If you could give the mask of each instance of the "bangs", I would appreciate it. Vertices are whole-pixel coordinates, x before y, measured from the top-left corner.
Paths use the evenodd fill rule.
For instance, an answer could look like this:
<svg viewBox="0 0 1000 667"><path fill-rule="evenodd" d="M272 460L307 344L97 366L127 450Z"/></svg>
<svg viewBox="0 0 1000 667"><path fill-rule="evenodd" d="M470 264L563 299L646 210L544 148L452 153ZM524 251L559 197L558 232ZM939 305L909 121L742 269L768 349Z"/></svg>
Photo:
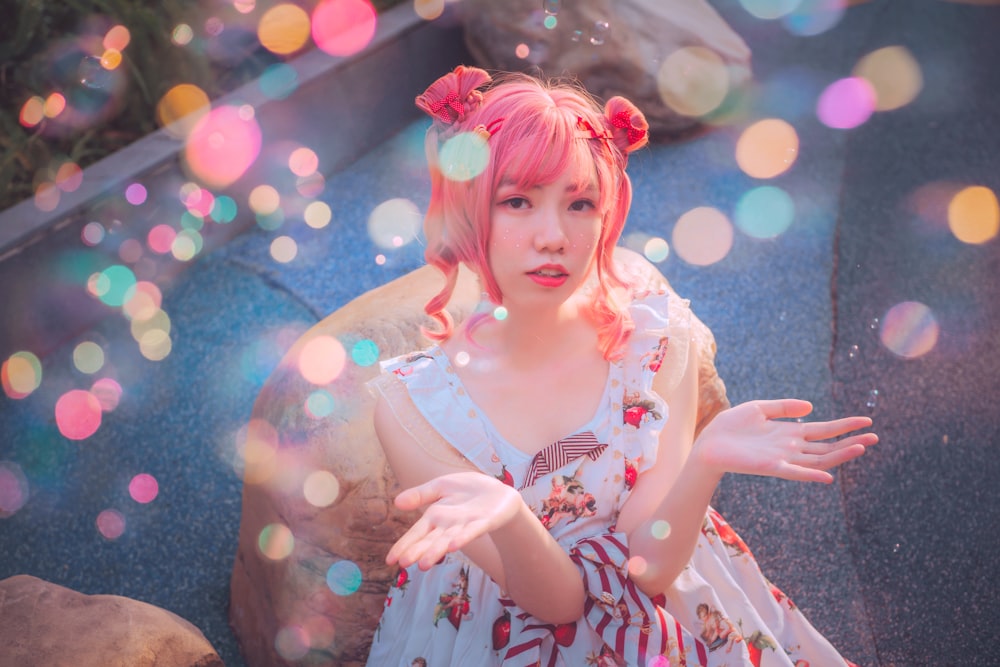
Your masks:
<svg viewBox="0 0 1000 667"><path fill-rule="evenodd" d="M568 173L576 191L581 192L592 187L603 193L601 168L593 153L595 140L580 137L577 128L577 115L564 108L550 108L544 113L504 121L504 129L516 127L518 141L505 144L495 157L494 170L494 189L502 183L508 183L520 188L529 188L536 185L547 185Z"/></svg>

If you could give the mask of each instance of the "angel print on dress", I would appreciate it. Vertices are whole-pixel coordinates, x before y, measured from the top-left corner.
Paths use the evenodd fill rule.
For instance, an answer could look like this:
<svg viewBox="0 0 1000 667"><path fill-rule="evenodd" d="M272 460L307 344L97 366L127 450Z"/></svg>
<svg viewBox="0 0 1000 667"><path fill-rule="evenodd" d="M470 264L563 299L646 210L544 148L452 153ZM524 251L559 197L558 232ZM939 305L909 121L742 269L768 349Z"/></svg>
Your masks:
<svg viewBox="0 0 1000 667"><path fill-rule="evenodd" d="M551 530L554 525L564 518L571 517L569 523L584 517L591 517L596 515L597 507L596 499L592 494L587 492L577 476L581 472L579 467L571 476L557 474L552 476L551 481L552 488L548 497L542 501L541 509L536 514L544 526Z"/></svg>
<svg viewBox="0 0 1000 667"><path fill-rule="evenodd" d="M649 370L655 373L659 371L668 348L669 342L669 336L660 337L656 346L646 353L640 359L640 363L641 367Z"/></svg>
<svg viewBox="0 0 1000 667"><path fill-rule="evenodd" d="M434 611L434 624L436 627L441 619L446 618L456 630L459 628L462 618L470 612L470 598L468 594L468 567L464 567L460 570L458 581L453 582L451 591L439 594L439 599Z"/></svg>

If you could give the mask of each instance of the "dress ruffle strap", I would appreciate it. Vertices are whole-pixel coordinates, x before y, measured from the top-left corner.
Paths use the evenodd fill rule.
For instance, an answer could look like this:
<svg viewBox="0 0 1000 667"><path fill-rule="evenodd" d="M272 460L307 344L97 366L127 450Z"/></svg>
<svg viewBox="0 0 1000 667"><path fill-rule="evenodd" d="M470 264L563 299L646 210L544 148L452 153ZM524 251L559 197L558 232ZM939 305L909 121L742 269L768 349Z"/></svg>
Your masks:
<svg viewBox="0 0 1000 667"><path fill-rule="evenodd" d="M579 540L570 552L570 556L583 572L588 598L585 603L584 618L594 631L629 665L645 666L653 656L669 655L672 651L684 655L689 667L706 664L707 650L696 638L687 631L653 599L640 590L627 575L629 555L625 535L617 533L607 533Z"/></svg>

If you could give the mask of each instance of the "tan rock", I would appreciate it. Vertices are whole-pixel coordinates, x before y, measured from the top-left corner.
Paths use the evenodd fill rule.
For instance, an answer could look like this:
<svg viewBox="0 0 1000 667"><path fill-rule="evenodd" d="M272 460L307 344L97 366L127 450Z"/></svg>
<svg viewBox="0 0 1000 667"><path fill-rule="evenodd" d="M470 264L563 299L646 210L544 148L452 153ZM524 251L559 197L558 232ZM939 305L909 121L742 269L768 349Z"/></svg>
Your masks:
<svg viewBox="0 0 1000 667"><path fill-rule="evenodd" d="M199 629L176 614L138 600L112 595L86 595L28 575L18 575L0 581L0 665L24 667L51 667L55 665L70 665L80 667L223 667L222 660Z"/></svg>
<svg viewBox="0 0 1000 667"><path fill-rule="evenodd" d="M318 386L304 379L299 360L309 357L310 345L321 346L333 336L349 350L356 340L373 340L383 359L427 346L418 329L428 322L422 306L441 287L440 273L425 266L373 291L366 293L316 324L296 342L264 385L254 406L243 452L245 461L243 503L238 551L231 582L230 621L240 641L244 657L251 667L301 663L351 666L364 664L390 581L397 570L384 564L384 554L415 517L398 512L391 502L398 488L373 431L372 422L373 399L363 384L377 374L377 365L361 366L348 361L337 379L323 387L333 399L333 412L322 417L316 400L312 417L304 406ZM728 406L724 386L714 370L715 339L705 325L695 319L694 330L702 347L700 425ZM458 321L467 316L480 297L477 281L471 273L463 271L449 309ZM665 279L637 254L621 250L621 258L647 272L650 285L666 284ZM316 361L306 362L305 375L322 374Z"/></svg>
<svg viewBox="0 0 1000 667"><path fill-rule="evenodd" d="M456 6L464 27L466 43L477 65L488 69L541 72L545 77L571 75L579 79L589 91L603 99L620 94L633 101L647 116L654 139L685 134L699 125L700 117L717 109L727 95L734 100L751 78L751 53L745 42L705 0L503 0L464 0ZM545 8L557 12L547 16Z"/></svg>

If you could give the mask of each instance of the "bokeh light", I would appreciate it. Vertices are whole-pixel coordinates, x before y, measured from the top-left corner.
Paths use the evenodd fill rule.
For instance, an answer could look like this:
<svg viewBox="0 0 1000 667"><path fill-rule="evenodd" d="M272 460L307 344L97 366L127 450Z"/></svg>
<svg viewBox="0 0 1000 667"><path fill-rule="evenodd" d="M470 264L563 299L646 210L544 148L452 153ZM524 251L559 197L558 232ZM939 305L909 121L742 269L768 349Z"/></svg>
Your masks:
<svg viewBox="0 0 1000 667"><path fill-rule="evenodd" d="M308 176L316 172L318 168L318 156L314 151L306 147L299 147L292 151L289 157L288 165L291 172L296 175L302 177Z"/></svg>
<svg viewBox="0 0 1000 667"><path fill-rule="evenodd" d="M115 264L98 273L94 281L94 295L107 305L115 307L119 307L123 305L126 293L136 284L136 277L132 270L125 266Z"/></svg>
<svg viewBox="0 0 1000 667"><path fill-rule="evenodd" d="M66 98L60 93L56 92L49 95L45 100L43 107L43 112L46 117L51 118L55 118L61 114L66 108Z"/></svg>
<svg viewBox="0 0 1000 667"><path fill-rule="evenodd" d="M379 350L377 344L373 341L369 339L364 339L357 342L352 346L351 355L353 361L358 365L364 367L370 366L376 363L379 357Z"/></svg>
<svg viewBox="0 0 1000 667"><path fill-rule="evenodd" d="M39 124L45 118L44 109L44 99L39 96L31 96L24 104L21 109L19 116L19 122L26 127L33 127Z"/></svg>
<svg viewBox="0 0 1000 667"><path fill-rule="evenodd" d="M913 101L923 88L923 76L920 66L910 51L903 46L888 46L869 53L860 60L853 70L852 75L868 81L875 93L875 111L887 111L897 109L906 105Z"/></svg>
<svg viewBox="0 0 1000 667"><path fill-rule="evenodd" d="M266 558L276 561L282 560L290 556L294 548L295 539L292 532L286 525L279 523L273 523L264 527L259 534L258 543L259 550Z"/></svg>
<svg viewBox="0 0 1000 667"><path fill-rule="evenodd" d="M669 255L669 245L666 240L658 237L652 237L647 240L643 247L643 253L648 260L655 263L663 262Z"/></svg>
<svg viewBox="0 0 1000 667"><path fill-rule="evenodd" d="M487 166L489 159L489 147L486 137L476 132L461 132L445 141L439 152L439 167L442 173L447 179L460 182L469 180L479 175Z"/></svg>
<svg viewBox="0 0 1000 667"><path fill-rule="evenodd" d="M249 194L248 201L249 206L254 213L259 216L265 216L270 215L276 212L280 206L281 200L280 194L273 186L264 184L254 187Z"/></svg>
<svg viewBox="0 0 1000 667"><path fill-rule="evenodd" d="M327 391L323 389L319 389L310 393L305 402L305 411L307 415L314 419L322 419L332 414L335 408L335 401L332 395Z"/></svg>
<svg viewBox="0 0 1000 667"><path fill-rule="evenodd" d="M751 237L763 239L776 237L786 231L794 219L795 210L793 200L784 189L773 186L761 186L748 191L738 200L734 214L735 225Z"/></svg>
<svg viewBox="0 0 1000 667"><path fill-rule="evenodd" d="M688 263L699 266L711 265L723 259L729 252L733 244L734 234L732 225L726 216L719 210L709 207L698 207L687 212L680 217L674 227L672 237L672 245L676 254Z"/></svg>
<svg viewBox="0 0 1000 667"><path fill-rule="evenodd" d="M99 513L96 519L95 524L98 531L105 539L110 540L118 539L124 532L126 527L126 519L118 510L108 509Z"/></svg>
<svg viewBox="0 0 1000 667"><path fill-rule="evenodd" d="M332 212L328 204L319 201L315 201L306 206L304 212L304 220L309 227L316 229L320 229L326 227L330 222L332 218Z"/></svg>
<svg viewBox="0 0 1000 667"><path fill-rule="evenodd" d="M279 100L287 98L298 88L299 83L297 69L285 63L276 63L267 67L258 79L258 86L262 93L271 99Z"/></svg>
<svg viewBox="0 0 1000 667"><path fill-rule="evenodd" d="M313 506L323 508L328 507L335 502L340 492L339 482L333 474L324 470L317 470L309 474L306 478L303 485L303 494L306 500Z"/></svg>
<svg viewBox="0 0 1000 667"><path fill-rule="evenodd" d="M119 24L109 29L102 41L102 46L106 49L113 49L118 51L122 51L127 47L130 42L131 38L130 32L126 26Z"/></svg>
<svg viewBox="0 0 1000 667"><path fill-rule="evenodd" d="M242 470L244 482L250 484L257 484L265 482L275 473L275 467L274 462L277 456L278 444L278 434L276 430L269 422L259 419L251 419L246 426L245 433L239 440L239 460L233 462L237 468Z"/></svg>
<svg viewBox="0 0 1000 667"><path fill-rule="evenodd" d="M248 114L242 107L222 106L211 111L199 119L191 131L184 148L184 156L187 165L194 176L211 188L221 188L229 186L244 174L259 156L262 138L260 127L252 114Z"/></svg>
<svg viewBox="0 0 1000 667"><path fill-rule="evenodd" d="M4 460L0 462L0 518L8 518L21 509L27 503L30 493L29 482L21 467L16 463Z"/></svg>
<svg viewBox="0 0 1000 667"><path fill-rule="evenodd" d="M68 161L61 164L56 173L55 182L57 187L64 192L72 192L78 189L82 183L83 179L83 170L74 162Z"/></svg>
<svg viewBox="0 0 1000 667"><path fill-rule="evenodd" d="M157 496L159 492L159 487L158 482L155 477L147 473L141 473L134 476L129 483L128 488L130 497L136 502L142 504L147 504L153 501Z"/></svg>
<svg viewBox="0 0 1000 667"><path fill-rule="evenodd" d="M117 408L123 392L121 385L115 380L111 378L101 378L94 382L89 392L96 397L100 405L103 412L110 412Z"/></svg>
<svg viewBox="0 0 1000 667"><path fill-rule="evenodd" d="M34 201L36 208L40 211L47 212L52 211L58 206L60 199L60 191L53 183L45 181L39 184L34 193Z"/></svg>
<svg viewBox="0 0 1000 667"><path fill-rule="evenodd" d="M523 43L519 43L515 48L515 55L520 59L526 59L530 54L530 48L527 44Z"/></svg>
<svg viewBox="0 0 1000 667"><path fill-rule="evenodd" d="M875 110L876 98L875 90L867 79L855 76L841 79L832 83L821 93L817 103L816 113L821 122L831 128L838 129L850 129L858 126L867 121Z"/></svg>
<svg viewBox="0 0 1000 667"><path fill-rule="evenodd" d="M125 194L126 200L132 205L137 206L145 203L148 194L146 187L139 183L132 183L126 187Z"/></svg>
<svg viewBox="0 0 1000 667"><path fill-rule="evenodd" d="M797 157L799 146L799 138L794 128L784 120L771 118L758 121L744 130L737 141L735 156L738 164L745 173L754 178L766 179L776 177L791 168Z"/></svg>
<svg viewBox="0 0 1000 667"><path fill-rule="evenodd" d="M201 234L194 230L188 229L182 229L176 235L171 245L170 252L178 261L190 261L202 250L204 242Z"/></svg>
<svg viewBox="0 0 1000 667"><path fill-rule="evenodd" d="M377 24L376 9L366 0L321 0L314 9L312 15L312 36L315 43L320 49L333 56L348 56L358 53L367 46L375 35Z"/></svg>
<svg viewBox="0 0 1000 667"><path fill-rule="evenodd" d="M320 386L333 382L340 374L344 368L346 361L346 352L344 346L334 337L321 335L312 338L304 344L300 351L298 359L298 369L303 378L313 384Z"/></svg>
<svg viewBox="0 0 1000 667"><path fill-rule="evenodd" d="M103 367L105 360L105 356L104 351L99 344L92 341L85 341L78 344L73 351L73 362L76 369L85 374L92 374L97 372Z"/></svg>
<svg viewBox="0 0 1000 667"><path fill-rule="evenodd" d="M274 644L276 653L285 661L297 662L306 657L310 649L310 639L309 635L305 629L295 625L281 627L276 634Z"/></svg>
<svg viewBox="0 0 1000 667"><path fill-rule="evenodd" d="M412 241L417 237L422 225L422 215L417 205L408 199L400 198L395 198L384 202L375 207L369 217L367 223L368 234L374 243L381 248L397 248Z"/></svg>
<svg viewBox="0 0 1000 667"><path fill-rule="evenodd" d="M446 0L414 0L414 11L417 16L426 21L431 21L440 17L444 12Z"/></svg>
<svg viewBox="0 0 1000 667"><path fill-rule="evenodd" d="M783 17L795 10L801 0L740 0L740 3L747 12L760 19L771 20Z"/></svg>
<svg viewBox="0 0 1000 667"><path fill-rule="evenodd" d="M54 411L56 424L61 434L69 440L83 440L94 434L100 426L102 417L102 409L97 397L88 391L79 389L74 389L65 393L57 400Z"/></svg>
<svg viewBox="0 0 1000 667"><path fill-rule="evenodd" d="M86 224L81 230L81 240L88 246L92 247L97 245L105 238L106 230L100 222L92 221Z"/></svg>
<svg viewBox="0 0 1000 667"><path fill-rule="evenodd" d="M959 191L949 202L947 215L949 228L956 238L965 243L972 244L982 244L995 238L1000 230L1000 205L994 192L989 188L982 186L970 186Z"/></svg>
<svg viewBox="0 0 1000 667"><path fill-rule="evenodd" d="M938 339L940 327L931 309L923 303L912 301L905 301L891 307L882 319L879 335L882 344L893 353L904 358L911 359L923 356L934 348Z"/></svg>
<svg viewBox="0 0 1000 667"><path fill-rule="evenodd" d="M362 573L359 567L351 561L347 560L343 560L334 563L330 566L326 574L326 582L331 591L336 595L345 596L352 594L358 590L363 580Z"/></svg>
<svg viewBox="0 0 1000 667"><path fill-rule="evenodd" d="M171 34L171 41L179 46L184 46L190 43L194 36L193 30L190 25L183 23L179 23L173 30Z"/></svg>
<svg viewBox="0 0 1000 667"><path fill-rule="evenodd" d="M39 387L42 379L42 367L40 361L36 355L28 351L19 351L14 353L0 365L0 382L6 395L13 399L22 399L28 396Z"/></svg>
<svg viewBox="0 0 1000 667"><path fill-rule="evenodd" d="M273 239L270 245L270 253L273 259L280 263L288 263L294 260L298 252L298 246L295 240L289 236L282 235Z"/></svg>
<svg viewBox="0 0 1000 667"><path fill-rule="evenodd" d="M848 0L799 0L797 7L782 17L782 22L789 32L801 36L814 36L826 32L838 24L846 11Z"/></svg>
<svg viewBox="0 0 1000 667"><path fill-rule="evenodd" d="M166 358L172 350L172 341L169 335L165 331L157 329L146 331L138 341L140 353L147 359L151 361L160 361Z"/></svg>
<svg viewBox="0 0 1000 667"><path fill-rule="evenodd" d="M651 534L655 539L662 540L667 538L671 532L671 527L668 521L662 520L655 520L651 527Z"/></svg>
<svg viewBox="0 0 1000 667"><path fill-rule="evenodd" d="M154 253L161 254L166 254L170 252L178 232L168 224L158 224L151 228L147 234L147 245Z"/></svg>
<svg viewBox="0 0 1000 667"><path fill-rule="evenodd" d="M210 110L210 101L208 95L198 86L191 84L180 84L171 88L159 101L156 108L156 113L159 124L165 128L169 134L178 138L186 138L198 123Z"/></svg>
<svg viewBox="0 0 1000 667"><path fill-rule="evenodd" d="M145 321L154 316L160 309L162 301L162 293L156 284L146 281L140 281L127 291L125 297L125 302L122 307L122 311L127 319Z"/></svg>
<svg viewBox="0 0 1000 667"><path fill-rule="evenodd" d="M310 17L303 9L296 5L288 3L280 3L267 10L260 19L257 26L257 34L261 45L273 53L281 55L288 55L297 51L305 45L310 35Z"/></svg>
<svg viewBox="0 0 1000 667"><path fill-rule="evenodd" d="M708 114L720 106L728 93L730 84L729 72L722 58L713 50L699 46L690 46L678 49L669 55L661 65L657 75L657 84L660 97L668 106L681 115L696 117Z"/></svg>

